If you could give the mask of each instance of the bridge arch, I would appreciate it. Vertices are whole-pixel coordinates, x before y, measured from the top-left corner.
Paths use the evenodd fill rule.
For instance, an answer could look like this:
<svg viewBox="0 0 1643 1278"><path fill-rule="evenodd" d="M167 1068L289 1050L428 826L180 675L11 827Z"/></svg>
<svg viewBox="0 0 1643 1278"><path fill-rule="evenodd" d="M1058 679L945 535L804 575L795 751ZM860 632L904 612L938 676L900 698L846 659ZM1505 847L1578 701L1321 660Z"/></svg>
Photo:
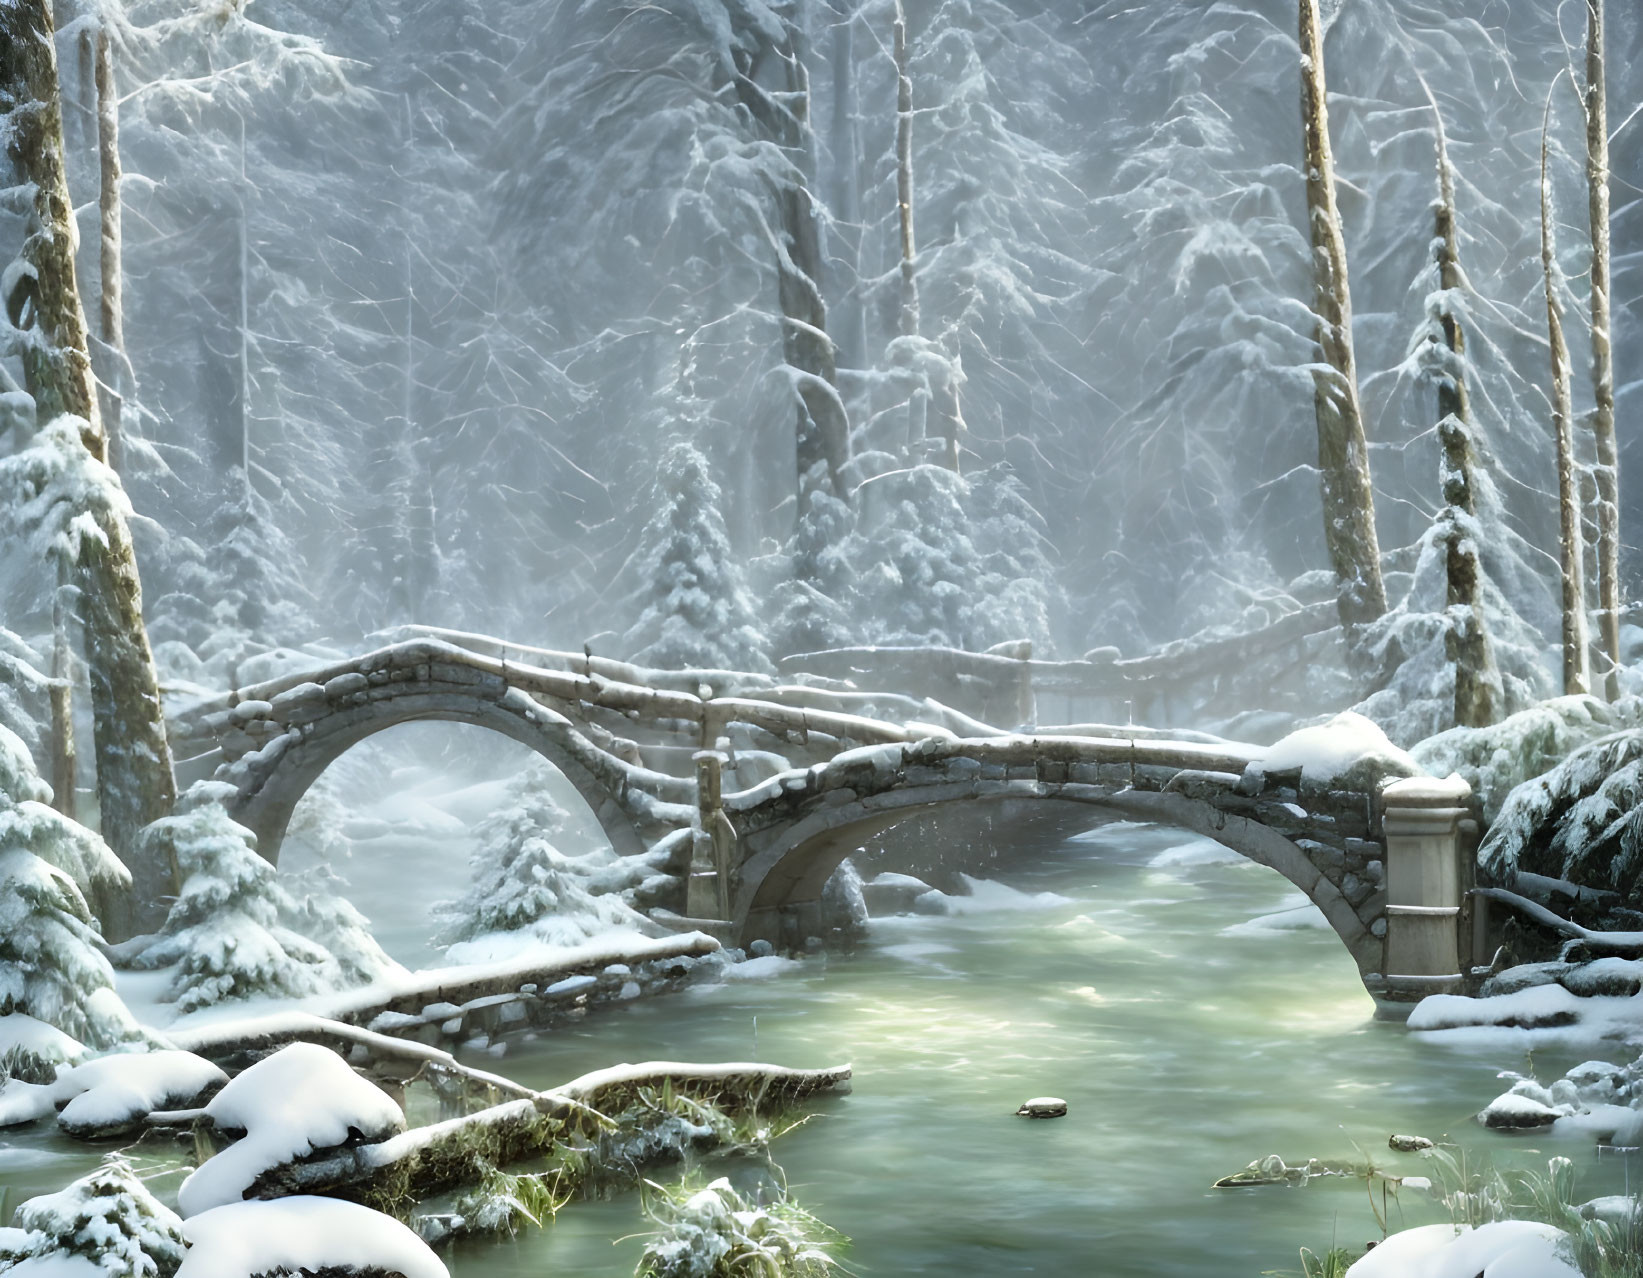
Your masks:
<svg viewBox="0 0 1643 1278"><path fill-rule="evenodd" d="M1385 903L1373 897L1356 906L1302 845L1261 821L1225 811L1205 799L1178 792L1137 790L1129 787L1018 781L977 785L972 779L887 790L850 801L819 805L792 822L775 825L744 840L745 855L736 889L734 914L744 943L760 938L795 947L820 930L820 902L823 886L841 862L871 837L915 815L945 807L1016 800L1045 800L1082 804L1199 834L1279 873L1321 909L1371 989L1378 987L1385 969L1383 933L1377 936L1374 924Z"/></svg>
<svg viewBox="0 0 1643 1278"><path fill-rule="evenodd" d="M327 709L325 713L286 728L263 747L219 766L215 776L236 786L238 793L229 806L232 815L257 835L260 854L275 864L295 807L326 769L346 752L379 732L407 723L439 721L483 727L526 745L563 774L587 805L618 856L643 854L662 831L628 803L628 766L598 748L572 721L519 692L491 696L471 688L457 690L425 685L396 686L393 696Z"/></svg>

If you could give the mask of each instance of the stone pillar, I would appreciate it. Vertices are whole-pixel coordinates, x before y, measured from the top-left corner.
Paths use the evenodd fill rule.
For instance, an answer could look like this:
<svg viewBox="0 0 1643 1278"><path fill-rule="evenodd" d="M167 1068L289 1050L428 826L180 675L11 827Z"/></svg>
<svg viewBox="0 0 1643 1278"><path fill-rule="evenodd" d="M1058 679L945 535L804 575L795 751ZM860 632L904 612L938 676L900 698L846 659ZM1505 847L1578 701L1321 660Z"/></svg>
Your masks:
<svg viewBox="0 0 1643 1278"><path fill-rule="evenodd" d="M705 920L728 920L730 912L730 881L736 836L722 806L722 776L724 756L715 751L705 750L694 754L698 796L698 823L694 832L692 861L688 883L686 913L690 918Z"/></svg>
<svg viewBox="0 0 1643 1278"><path fill-rule="evenodd" d="M1463 905L1470 874L1462 863L1463 827L1473 820L1471 787L1457 775L1444 779L1420 777L1397 780L1381 790L1386 857L1385 998L1395 1002L1411 1002L1432 993L1458 992L1464 984L1463 959L1471 950L1471 937L1462 937Z"/></svg>

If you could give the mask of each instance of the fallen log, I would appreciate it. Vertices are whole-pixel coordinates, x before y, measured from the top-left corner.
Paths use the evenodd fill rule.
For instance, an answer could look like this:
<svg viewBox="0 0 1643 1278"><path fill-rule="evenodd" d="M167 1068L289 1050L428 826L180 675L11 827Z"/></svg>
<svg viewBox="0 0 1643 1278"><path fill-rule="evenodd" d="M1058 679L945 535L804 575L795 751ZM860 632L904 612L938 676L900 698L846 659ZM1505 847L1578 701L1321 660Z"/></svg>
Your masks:
<svg viewBox="0 0 1643 1278"><path fill-rule="evenodd" d="M322 1045L350 1056L358 1048L375 1061L394 1060L455 1077L473 1085L521 1098L534 1098L538 1092L505 1076L466 1066L445 1050L414 1040L402 1039L304 1011L289 1011L208 1026L183 1037L191 1051L217 1063L240 1054L264 1055L297 1040Z"/></svg>
<svg viewBox="0 0 1643 1278"><path fill-rule="evenodd" d="M711 1065L665 1062L619 1065L590 1073L559 1087L461 1117L407 1131L378 1143L339 1150L314 1161L288 1164L261 1175L246 1193L247 1198L275 1198L295 1194L322 1194L349 1199L393 1214L420 1200L474 1183L496 1168L561 1152L587 1153L590 1118L595 1131L615 1125L614 1117L645 1101L644 1092L663 1092L733 1115L766 1112L789 1106L821 1093L846 1090L852 1072L848 1065L810 1071L745 1062Z"/></svg>

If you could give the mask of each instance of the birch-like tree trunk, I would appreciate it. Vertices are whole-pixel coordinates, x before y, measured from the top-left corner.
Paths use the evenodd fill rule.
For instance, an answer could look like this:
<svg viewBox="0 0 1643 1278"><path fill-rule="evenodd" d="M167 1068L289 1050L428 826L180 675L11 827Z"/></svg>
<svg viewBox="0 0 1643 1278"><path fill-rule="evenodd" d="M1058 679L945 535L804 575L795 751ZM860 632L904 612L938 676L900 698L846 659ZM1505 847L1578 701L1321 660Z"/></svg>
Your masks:
<svg viewBox="0 0 1643 1278"><path fill-rule="evenodd" d="M101 338L112 358L114 381L104 388L103 402L108 462L117 472L124 473L123 402L130 389L130 369L123 333L123 301L121 165L119 143L119 102L110 36L101 24L95 38L95 74L99 168L100 283L99 316Z"/></svg>
<svg viewBox="0 0 1643 1278"><path fill-rule="evenodd" d="M920 336L921 310L917 276L916 213L912 140L914 112L905 8L902 0L895 0L892 34L892 51L897 81L896 160L900 262L899 333L906 338ZM930 379L928 394L916 392L910 415L909 448L917 452L932 433L939 443L938 463L955 472L959 470L959 438L963 428L955 366Z"/></svg>
<svg viewBox="0 0 1643 1278"><path fill-rule="evenodd" d="M1552 99L1549 93L1543 125L1541 152L1541 244L1552 373L1552 399L1560 514L1561 638L1563 686L1564 694L1583 694L1589 691L1582 527L1576 463L1574 455L1570 356L1563 329L1549 171L1547 137Z"/></svg>
<svg viewBox="0 0 1643 1278"><path fill-rule="evenodd" d="M141 827L170 811L176 796L157 677L143 619L140 580L117 477L106 471L106 488L86 503L96 535L81 534L77 569L82 626L90 683L102 834L134 873L134 917L103 922L117 931L145 926L164 914L163 896L174 888L172 868L140 864L134 854ZM88 332L75 277L73 216L64 174L60 94L49 0L8 0L0 5L0 110L9 110L8 158L21 179L35 186L33 217L23 249L23 287L5 302L13 322L27 331L23 364L40 422L70 413L80 420L79 441L97 463L108 461L89 353Z"/></svg>
<svg viewBox="0 0 1643 1278"><path fill-rule="evenodd" d="M833 25L830 55L833 97L828 143L832 161L832 206L835 238L844 259L835 258L835 295L833 335L837 349L837 362L844 367L860 367L865 353L865 314L857 284L861 265L861 208L858 171L859 153L854 38L856 0L832 0Z"/></svg>
<svg viewBox="0 0 1643 1278"><path fill-rule="evenodd" d="M917 336L920 328L920 308L915 265L916 259L912 149L912 87L909 68L906 16L902 0L895 0L892 30L892 46L897 82L896 161L900 262L899 332L904 336Z"/></svg>
<svg viewBox="0 0 1643 1278"><path fill-rule="evenodd" d="M1448 368L1437 384L1438 432L1443 454L1441 485L1445 508L1439 517L1445 542L1447 620L1446 651L1455 669L1454 715L1457 726L1482 727L1497 721L1504 693L1481 605L1481 569L1478 544L1474 535L1476 508L1475 476L1476 458L1472 435L1465 365L1465 332L1453 305L1446 301L1440 308L1443 342L1449 353ZM1464 286L1459 261L1454 182L1442 119L1434 97L1433 102L1440 198L1435 207L1435 244L1440 290L1449 298Z"/></svg>
<svg viewBox="0 0 1643 1278"><path fill-rule="evenodd" d="M1585 109L1587 133L1587 169L1591 242L1591 326L1595 404L1592 421L1596 460L1598 605L1599 649L1603 657L1604 695L1611 701L1619 697L1620 626L1618 461L1616 434L1611 308L1610 176L1607 120L1604 0L1587 0L1588 22Z"/></svg>
<svg viewBox="0 0 1643 1278"><path fill-rule="evenodd" d="M1326 548L1338 582L1338 604L1342 625L1351 628L1382 616L1387 607L1374 514L1368 449L1358 392L1345 245L1337 206L1328 120L1322 34L1317 0L1299 0L1299 41L1301 56L1301 94L1307 210L1311 242L1320 369L1316 375L1315 405Z"/></svg>
<svg viewBox="0 0 1643 1278"><path fill-rule="evenodd" d="M71 620L73 588L66 563L59 561L52 608L53 644L51 667L53 683L50 693L51 733L50 781L55 809L70 820L77 820L77 757L73 719L73 690L74 668L72 653Z"/></svg>

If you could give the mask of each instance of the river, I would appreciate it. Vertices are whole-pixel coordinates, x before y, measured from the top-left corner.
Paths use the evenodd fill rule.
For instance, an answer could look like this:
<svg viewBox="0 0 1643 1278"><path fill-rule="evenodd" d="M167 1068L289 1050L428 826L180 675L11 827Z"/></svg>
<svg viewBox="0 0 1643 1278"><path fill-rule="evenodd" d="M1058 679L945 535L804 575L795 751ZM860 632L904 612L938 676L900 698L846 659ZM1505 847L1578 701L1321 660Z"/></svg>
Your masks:
<svg viewBox="0 0 1643 1278"><path fill-rule="evenodd" d="M1082 826L960 827L958 816L919 828L918 838L970 843L982 877L950 913L878 919L855 951L753 966L764 974L618 1006L473 1061L542 1087L624 1059L762 1059L801 1067L851 1062L854 1093L818 1105L814 1119L773 1146L796 1201L853 1239L844 1261L855 1275L1229 1277L1299 1271L1298 1248L1362 1243L1381 1235L1364 1183L1340 1177L1297 1189L1213 1190L1210 1183L1262 1156L1362 1160L1419 1175L1420 1160L1387 1151L1390 1132L1454 1139L1504 1162L1542 1166L1551 1152L1575 1158L1587 1193L1619 1192L1626 1169L1584 1147L1484 1133L1471 1116L1505 1087L1496 1074L1527 1062L1439 1046L1379 1020L1342 945L1277 874L1184 832L1101 819L1084 811ZM457 1278L631 1275L649 1224L633 1194L568 1205L551 1226L506 1242L462 1242L448 1257ZM414 838L379 824L349 867L355 898L402 961L427 962L427 900L462 887L459 828ZM14 1136L0 1158L0 1184L13 1204L94 1166L95 1154L46 1129ZM1429 1199L1409 1191L1390 1207L1392 1229L1447 1218ZM1013 1116L1019 1102L1044 1093L1067 1099L1068 1117L1037 1122ZM733 1161L705 1166L700 1174L747 1174L755 1165ZM1536 1059L1541 1078L1555 1077L1575 1059ZM177 1178L166 1172L153 1185L168 1198Z"/></svg>

